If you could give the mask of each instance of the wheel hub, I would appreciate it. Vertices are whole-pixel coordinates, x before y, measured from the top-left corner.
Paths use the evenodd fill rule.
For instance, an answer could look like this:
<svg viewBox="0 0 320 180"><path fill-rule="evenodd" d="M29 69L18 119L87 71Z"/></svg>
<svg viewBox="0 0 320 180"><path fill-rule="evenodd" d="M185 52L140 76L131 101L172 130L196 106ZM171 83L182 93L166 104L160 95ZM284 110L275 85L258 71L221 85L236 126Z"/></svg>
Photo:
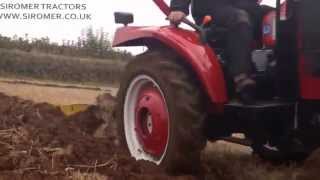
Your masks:
<svg viewBox="0 0 320 180"><path fill-rule="evenodd" d="M151 134L152 132L152 116L149 114L148 113L147 120L147 125L148 133Z"/></svg>
<svg viewBox="0 0 320 180"><path fill-rule="evenodd" d="M146 160L154 163L158 165L161 163L166 155L169 141L170 133L169 128L170 130L169 115L168 108L166 102L165 95L156 80L149 76L141 73L131 80L130 84L126 90L126 92L123 110L123 122L126 142L131 155L138 160Z"/></svg>
<svg viewBox="0 0 320 180"><path fill-rule="evenodd" d="M156 157L160 157L164 153L166 146L168 138L168 114L164 100L159 90L151 85L146 85L139 93L135 113L136 111L135 120L135 129L137 133L137 137L139 141L142 145L143 150L151 155Z"/></svg>

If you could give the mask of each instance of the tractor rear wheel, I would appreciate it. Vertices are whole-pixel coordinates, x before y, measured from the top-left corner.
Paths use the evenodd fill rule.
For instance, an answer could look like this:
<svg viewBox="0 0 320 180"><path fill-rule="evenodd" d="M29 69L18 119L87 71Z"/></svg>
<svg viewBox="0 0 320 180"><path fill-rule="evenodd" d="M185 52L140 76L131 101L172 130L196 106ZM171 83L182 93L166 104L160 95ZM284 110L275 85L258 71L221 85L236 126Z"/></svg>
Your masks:
<svg viewBox="0 0 320 180"><path fill-rule="evenodd" d="M206 139L203 133L203 125L205 117L204 98L200 88L196 80L184 66L176 62L177 56L165 50L150 51L138 56L127 65L123 79L118 93L117 124L121 144L125 146L129 153L137 160L144 160L152 162L172 174L183 173L197 173L200 169L200 153L206 143Z"/></svg>

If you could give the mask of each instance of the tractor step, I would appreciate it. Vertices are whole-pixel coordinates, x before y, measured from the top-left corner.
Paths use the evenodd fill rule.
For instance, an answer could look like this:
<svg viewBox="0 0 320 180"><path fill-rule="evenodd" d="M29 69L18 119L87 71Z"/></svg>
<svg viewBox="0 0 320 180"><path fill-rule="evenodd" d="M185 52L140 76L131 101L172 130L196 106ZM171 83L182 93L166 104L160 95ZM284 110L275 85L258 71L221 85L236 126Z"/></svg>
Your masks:
<svg viewBox="0 0 320 180"><path fill-rule="evenodd" d="M289 107L294 105L294 103L292 102L276 101L277 100L265 101L258 101L253 105L246 105L237 100L233 100L226 104L225 103L225 107L228 108L233 108L256 109L274 108L283 107Z"/></svg>
<svg viewBox="0 0 320 180"><path fill-rule="evenodd" d="M268 101L259 101L252 105L245 105L238 101L232 101L225 105L225 120L230 124L232 124L234 129L231 130L231 132L240 132L245 133L247 137L253 141L259 141L265 137L270 129L277 132L277 128L285 124L290 124L294 121L295 111L295 103L286 101L274 100ZM245 145L250 145L250 142L246 140L242 140L228 137L229 138L222 139L227 141Z"/></svg>
<svg viewBox="0 0 320 180"><path fill-rule="evenodd" d="M263 119L275 119L278 115L280 118L280 114L294 114L295 105L296 104L292 102L278 101L275 100L271 101L259 101L255 103L257 104L251 105L245 105L238 101L232 101L227 104L225 104L225 112L227 113L226 117L233 119L238 118L242 119L246 121L250 119L255 122L261 121Z"/></svg>

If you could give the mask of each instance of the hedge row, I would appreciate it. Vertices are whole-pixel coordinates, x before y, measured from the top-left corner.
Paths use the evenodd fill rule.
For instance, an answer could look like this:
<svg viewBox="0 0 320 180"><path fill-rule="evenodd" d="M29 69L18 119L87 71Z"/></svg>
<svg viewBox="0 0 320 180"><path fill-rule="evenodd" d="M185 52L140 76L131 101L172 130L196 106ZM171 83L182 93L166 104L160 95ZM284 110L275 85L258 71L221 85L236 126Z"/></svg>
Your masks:
<svg viewBox="0 0 320 180"><path fill-rule="evenodd" d="M122 61L108 60L104 59L88 59L46 54L34 52L27 52L16 50L0 49L0 76L9 76L39 79L40 80L49 80L65 82L88 83L108 84L112 83L113 84L118 82L122 71L126 63Z"/></svg>

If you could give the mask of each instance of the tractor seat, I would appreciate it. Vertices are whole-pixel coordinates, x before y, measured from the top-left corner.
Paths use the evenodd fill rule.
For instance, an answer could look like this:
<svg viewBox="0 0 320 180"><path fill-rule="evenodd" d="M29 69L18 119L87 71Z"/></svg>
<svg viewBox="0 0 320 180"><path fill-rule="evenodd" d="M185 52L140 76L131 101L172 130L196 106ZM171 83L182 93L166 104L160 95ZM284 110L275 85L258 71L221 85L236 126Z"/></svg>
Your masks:
<svg viewBox="0 0 320 180"><path fill-rule="evenodd" d="M225 47L225 43L222 42L226 39L226 35L228 31L228 29L224 27L221 27L214 22L208 25L207 24L208 31L206 32L209 40L209 44L213 47L218 48L216 47L221 48ZM253 49L257 49L261 48L263 27L262 22L263 21L261 21L257 28L261 29L259 33L259 29L257 33L259 34L255 34L255 39L252 43L252 47ZM261 20L268 14L273 11L275 10L275 8L265 5L261 5ZM201 24L201 21L200 20L196 20L197 25Z"/></svg>

